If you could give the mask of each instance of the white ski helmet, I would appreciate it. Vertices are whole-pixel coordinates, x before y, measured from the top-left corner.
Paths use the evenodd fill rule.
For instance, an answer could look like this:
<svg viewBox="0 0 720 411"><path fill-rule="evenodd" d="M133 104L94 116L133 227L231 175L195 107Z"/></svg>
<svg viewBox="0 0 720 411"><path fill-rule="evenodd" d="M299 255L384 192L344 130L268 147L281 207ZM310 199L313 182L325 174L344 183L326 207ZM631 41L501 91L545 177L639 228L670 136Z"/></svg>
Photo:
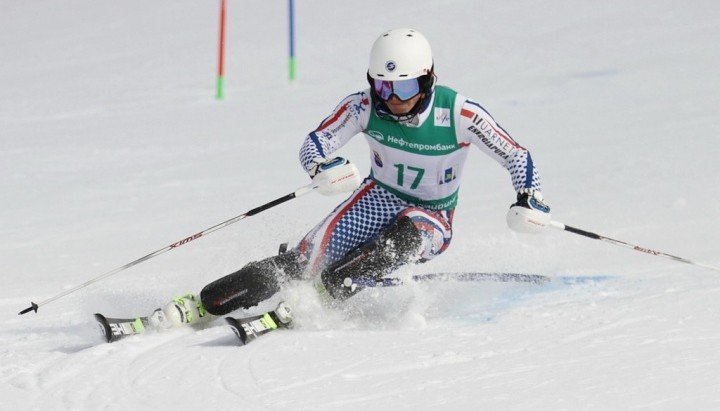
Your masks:
<svg viewBox="0 0 720 411"><path fill-rule="evenodd" d="M409 28L399 28L390 30L382 34L374 43L371 50L368 74L373 79L393 81L416 78L432 73L433 67L432 51L428 41L420 32Z"/></svg>

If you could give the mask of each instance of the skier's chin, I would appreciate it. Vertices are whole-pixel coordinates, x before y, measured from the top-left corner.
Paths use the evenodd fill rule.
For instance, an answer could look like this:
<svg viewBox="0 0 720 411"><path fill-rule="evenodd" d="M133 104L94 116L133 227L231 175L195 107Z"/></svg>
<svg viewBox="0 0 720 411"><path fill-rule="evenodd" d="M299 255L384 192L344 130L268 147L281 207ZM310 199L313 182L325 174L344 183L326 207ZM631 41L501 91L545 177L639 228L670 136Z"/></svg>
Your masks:
<svg viewBox="0 0 720 411"><path fill-rule="evenodd" d="M412 110L413 106L406 103L401 103L403 104L387 104L389 109L393 115L399 116L406 115Z"/></svg>
<svg viewBox="0 0 720 411"><path fill-rule="evenodd" d="M422 93L406 101L401 101L393 99L385 103L393 115L399 116L408 115L417 103L424 95Z"/></svg>

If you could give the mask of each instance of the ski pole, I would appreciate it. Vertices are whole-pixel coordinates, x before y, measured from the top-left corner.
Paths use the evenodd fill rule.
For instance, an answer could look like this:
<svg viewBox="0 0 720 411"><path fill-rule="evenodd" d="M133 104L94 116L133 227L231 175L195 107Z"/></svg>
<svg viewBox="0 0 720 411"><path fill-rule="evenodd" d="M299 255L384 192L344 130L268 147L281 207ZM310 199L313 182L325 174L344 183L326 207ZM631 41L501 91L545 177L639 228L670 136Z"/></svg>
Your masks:
<svg viewBox="0 0 720 411"><path fill-rule="evenodd" d="M318 187L313 184L309 184L298 189L293 192L262 205L255 208L243 214L237 216L190 236L173 243L165 247L113 270L92 279L71 289L65 291L39 303L31 302L31 306L19 312L19 316L25 314L31 311L37 312L39 307L61 298L72 293L113 275L150 259L178 247L186 244L194 240L235 223L247 217L254 215L312 191Z"/></svg>
<svg viewBox="0 0 720 411"><path fill-rule="evenodd" d="M656 256L662 256L677 261L720 272L720 268L700 263L694 262L684 258L672 255L666 253L635 245L622 241L614 239L580 229L566 225L556 221L551 221L550 225L558 229L566 231L589 238L603 241L628 248L648 254Z"/></svg>

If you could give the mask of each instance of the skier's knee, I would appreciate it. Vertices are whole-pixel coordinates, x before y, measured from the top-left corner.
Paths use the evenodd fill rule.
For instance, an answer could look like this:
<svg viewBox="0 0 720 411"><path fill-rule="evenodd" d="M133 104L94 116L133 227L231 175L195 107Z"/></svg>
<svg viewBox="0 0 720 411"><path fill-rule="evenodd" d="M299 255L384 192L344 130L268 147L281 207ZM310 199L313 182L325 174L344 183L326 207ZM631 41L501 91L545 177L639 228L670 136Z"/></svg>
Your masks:
<svg viewBox="0 0 720 411"><path fill-rule="evenodd" d="M422 243L421 233L409 218L404 217L397 220L382 233L378 238L351 251L342 258L324 269L321 274L321 279L324 287L332 297L340 299L348 298L358 292L362 288L356 287L348 288L346 279L377 279L408 263L416 262L420 256L420 247Z"/></svg>
<svg viewBox="0 0 720 411"><path fill-rule="evenodd" d="M452 229L449 223L435 214L422 209L414 208L409 208L400 215L404 216L400 219L406 219L410 220L417 230L420 235L421 239L419 262L424 262L433 258L445 251L449 245L452 237Z"/></svg>

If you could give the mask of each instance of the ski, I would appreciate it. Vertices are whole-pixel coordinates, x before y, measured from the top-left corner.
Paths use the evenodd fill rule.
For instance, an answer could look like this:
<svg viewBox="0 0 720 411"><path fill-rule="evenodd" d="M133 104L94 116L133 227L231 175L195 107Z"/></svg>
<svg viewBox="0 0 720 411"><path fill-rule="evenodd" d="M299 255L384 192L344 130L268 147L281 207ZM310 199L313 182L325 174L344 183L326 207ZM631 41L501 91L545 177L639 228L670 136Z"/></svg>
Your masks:
<svg viewBox="0 0 720 411"><path fill-rule="evenodd" d="M413 275L406 280L395 277L369 278L346 278L342 285L346 287L392 287L405 285L414 282L437 282L460 281L478 281L501 282L516 282L529 283L539 285L545 284L551 281L550 277L544 275L534 274L507 273L459 272L449 272L445 273L434 273Z"/></svg>
<svg viewBox="0 0 720 411"><path fill-rule="evenodd" d="M282 301L275 310L254 316L243 318L225 317L226 321L240 341L240 345L245 345L266 334L274 330L281 328L292 328L292 312L288 306Z"/></svg>
<svg viewBox="0 0 720 411"><path fill-rule="evenodd" d="M149 328L155 328L150 325L149 317L139 317L127 319L123 319L106 317L99 313L95 313L94 316L99 325L100 330L106 341L109 343L117 341L128 336L144 333Z"/></svg>
<svg viewBox="0 0 720 411"><path fill-rule="evenodd" d="M226 317L226 321L240 340L242 346L263 335L278 328L290 328L292 324L292 312L287 304L281 301L275 310L248 317ZM94 317L106 342L111 343L133 335L143 334L149 330L159 330L168 329L168 326L163 327L159 325L165 323L164 314L161 309L157 309L149 317L119 318L107 317L99 313L95 313Z"/></svg>

